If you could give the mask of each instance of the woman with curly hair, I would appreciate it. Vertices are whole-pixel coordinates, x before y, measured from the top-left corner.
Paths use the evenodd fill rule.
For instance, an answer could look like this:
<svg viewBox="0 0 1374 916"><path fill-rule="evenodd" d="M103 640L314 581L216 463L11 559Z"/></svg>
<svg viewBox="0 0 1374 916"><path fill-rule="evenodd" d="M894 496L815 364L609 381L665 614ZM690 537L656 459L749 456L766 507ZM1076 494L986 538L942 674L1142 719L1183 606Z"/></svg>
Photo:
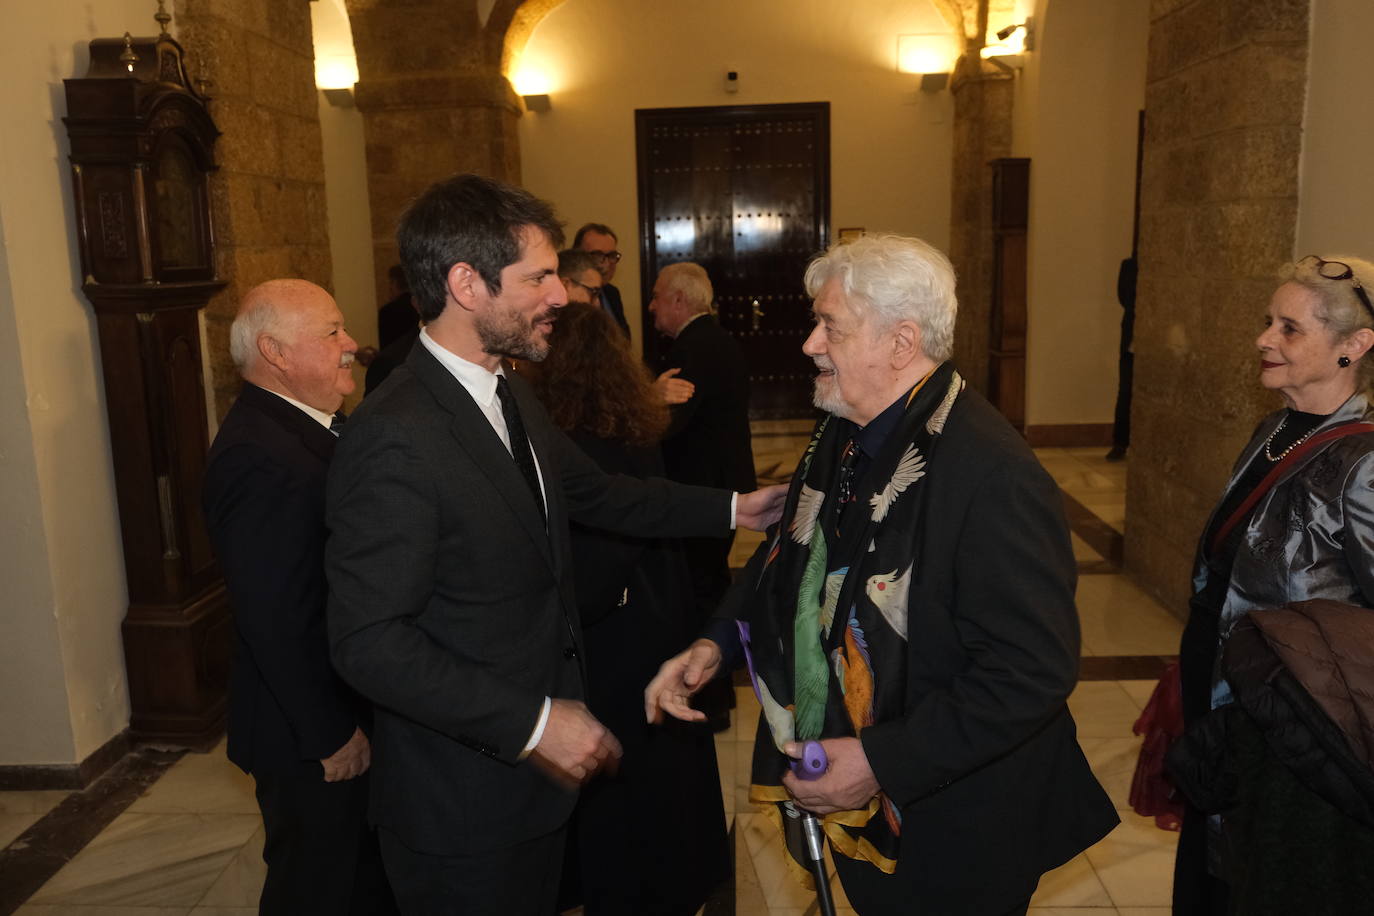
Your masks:
<svg viewBox="0 0 1374 916"><path fill-rule="evenodd" d="M677 541L632 539L572 525L572 546L577 602L582 625L589 708L620 740L625 751L617 773L602 776L584 788L569 831L560 907L583 903L587 916L695 913L730 868L722 800L712 734L703 726L677 722L652 727L644 722L642 692L663 659L677 653L696 637L690 617L692 588ZM608 314L594 306L574 303L561 309L552 334L550 355L543 362L520 365L555 423L606 471L639 477L662 476L663 467L657 444L668 424L668 412L652 389L650 376Z"/></svg>

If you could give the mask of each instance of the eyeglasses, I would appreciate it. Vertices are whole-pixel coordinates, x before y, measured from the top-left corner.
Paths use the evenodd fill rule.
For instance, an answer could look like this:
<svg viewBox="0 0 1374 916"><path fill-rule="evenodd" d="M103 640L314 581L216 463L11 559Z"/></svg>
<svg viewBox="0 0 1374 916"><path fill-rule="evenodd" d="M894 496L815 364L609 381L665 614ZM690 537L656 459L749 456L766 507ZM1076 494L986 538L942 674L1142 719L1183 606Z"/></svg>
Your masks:
<svg viewBox="0 0 1374 916"><path fill-rule="evenodd" d="M1350 280L1354 291L1356 295L1372 319L1374 319L1374 306L1351 266L1341 261L1326 260L1314 255L1310 255L1301 259L1299 263L1314 262L1316 270L1321 277L1335 281Z"/></svg>
<svg viewBox="0 0 1374 916"><path fill-rule="evenodd" d="M603 286L590 286L572 278L567 278L570 283L587 291L593 301L599 301L602 295Z"/></svg>
<svg viewBox="0 0 1374 916"><path fill-rule="evenodd" d="M622 258L622 253L618 251L612 251L606 252L593 250L588 252L598 261L608 261L612 263L618 263Z"/></svg>

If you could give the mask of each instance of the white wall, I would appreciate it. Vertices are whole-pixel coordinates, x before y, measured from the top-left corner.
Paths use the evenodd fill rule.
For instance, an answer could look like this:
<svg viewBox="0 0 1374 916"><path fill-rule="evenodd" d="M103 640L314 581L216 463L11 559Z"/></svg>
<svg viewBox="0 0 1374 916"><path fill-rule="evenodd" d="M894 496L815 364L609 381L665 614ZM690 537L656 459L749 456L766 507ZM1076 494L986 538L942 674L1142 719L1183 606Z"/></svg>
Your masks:
<svg viewBox="0 0 1374 916"><path fill-rule="evenodd" d="M377 307L362 115L356 108L337 107L329 103L322 92L318 94L325 175L325 186L334 295L344 316L349 332L362 347L377 344ZM358 388L344 406L350 410L362 396L362 372L357 372Z"/></svg>
<svg viewBox="0 0 1374 916"><path fill-rule="evenodd" d="M0 134L0 225L6 269L0 272L0 402L5 406L0 435L0 583L4 583L5 636L0 651L0 764L75 763L127 726L129 712L120 629L127 602L95 322L90 306L81 293L65 135L62 78L85 75L88 42L92 37L155 32L145 0L54 0L44 4L6 3L4 29L0 31L0 85L4 94L4 126Z"/></svg>
<svg viewBox="0 0 1374 916"><path fill-rule="evenodd" d="M1366 0L1312 0L1312 24L1309 49L1309 80L1303 136L1298 224L1295 257L1312 253L1347 254L1374 260L1374 182L1370 177L1370 164L1374 151L1374 94L1370 93L1369 35L1374 34L1374 5Z"/></svg>
<svg viewBox="0 0 1374 916"><path fill-rule="evenodd" d="M547 74L553 110L522 116L519 126L523 185L554 203L571 230L588 220L608 223L618 231L623 259L615 281L625 294L627 315L635 332L639 314L639 260L634 109L647 108L829 101L831 117L832 226L920 235L943 249L949 244L951 105L949 93L919 93L917 77L895 72L898 34L949 32L949 27L927 0L854 0L840 4L816 0L699 0L689 7L638 0L566 0L536 27L516 68L537 67ZM740 73L740 91L729 95L722 87L728 70Z"/></svg>
<svg viewBox="0 0 1374 916"><path fill-rule="evenodd" d="M1117 385L1117 356L1122 311L1116 299L1116 279L1120 261L1130 255L1138 110L1144 107L1145 57L1149 23L1149 0L1039 0L1036 11L1036 49L1026 56L1026 68L1018 78L1012 155L1031 157L1031 183L1028 282L1027 424L1034 425L1109 423L1112 419Z"/></svg>

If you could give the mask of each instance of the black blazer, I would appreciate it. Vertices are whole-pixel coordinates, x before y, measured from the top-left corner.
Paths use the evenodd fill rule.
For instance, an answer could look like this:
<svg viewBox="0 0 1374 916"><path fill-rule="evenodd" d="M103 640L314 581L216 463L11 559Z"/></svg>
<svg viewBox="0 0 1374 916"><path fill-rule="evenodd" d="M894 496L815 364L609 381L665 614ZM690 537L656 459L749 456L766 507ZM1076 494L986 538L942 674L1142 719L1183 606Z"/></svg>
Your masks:
<svg viewBox="0 0 1374 916"><path fill-rule="evenodd" d="M603 306L623 332L628 337L630 333L623 307L622 296L618 288L606 282L602 287L601 301Z"/></svg>
<svg viewBox="0 0 1374 916"><path fill-rule="evenodd" d="M680 377L696 385L694 396L683 404L673 406L671 424L661 445L669 478L698 485L722 487L742 492L752 491L756 486L748 413L749 389L747 366L740 346L712 315L706 314L688 323L674 339L665 358L663 368L680 368Z"/></svg>
<svg viewBox="0 0 1374 916"><path fill-rule="evenodd" d="M872 876L894 900L918 899L933 913L968 913L971 889L996 897L1013 896L1105 835L1119 819L1081 751L1066 700L1077 681L1081 643L1074 597L1076 570L1059 490L1020 436L982 396L967 388L956 403L929 463L920 560L909 591L905 717L865 727L860 738L879 785L900 808L903 828L897 873L889 880ZM736 586L722 608L722 615L747 615L748 588ZM766 543L740 580L754 582ZM772 743L760 733L758 748Z"/></svg>
<svg viewBox="0 0 1374 916"><path fill-rule="evenodd" d="M347 742L359 723L355 695L331 669L325 623L327 589L324 571L324 499L326 472L337 440L329 430L276 395L247 382L227 414L210 449L203 487L203 507L208 529L225 576L237 633L230 689L228 757L249 773L329 757Z"/></svg>
<svg viewBox="0 0 1374 916"><path fill-rule="evenodd" d="M453 856L500 848L548 833L566 820L576 799L519 757L538 719L543 697L583 698L579 623L570 567L569 520L641 536L722 533L729 524L729 493L606 475L555 428L523 379L510 379L544 482L548 516L547 531L530 490L503 443L462 385L421 344L351 418L331 468L328 489L329 628L335 662L342 675L377 706L373 745L371 817L416 851Z"/></svg>

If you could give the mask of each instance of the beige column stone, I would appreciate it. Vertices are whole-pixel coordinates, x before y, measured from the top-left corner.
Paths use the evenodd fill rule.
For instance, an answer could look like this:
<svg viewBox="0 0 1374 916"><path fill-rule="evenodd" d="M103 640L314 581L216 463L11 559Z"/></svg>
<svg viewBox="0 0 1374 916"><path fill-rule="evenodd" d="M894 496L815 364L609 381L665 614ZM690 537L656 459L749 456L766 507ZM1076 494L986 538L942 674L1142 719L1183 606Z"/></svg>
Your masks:
<svg viewBox="0 0 1374 916"><path fill-rule="evenodd" d="M1127 501L1126 560L1129 573L1177 614L1185 616L1193 549L1237 455L1259 418L1280 403L1259 385L1255 340L1262 310L1276 284L1274 271L1293 256L1298 202L1299 157L1306 82L1309 0L1156 0L1152 10L1147 69L1146 124L1141 196L1140 276L1134 344L1136 359Z"/></svg>
<svg viewBox="0 0 1374 916"><path fill-rule="evenodd" d="M959 312L954 343L954 360L960 371L973 387L986 393L988 380L993 250L991 160L1011 155L1012 136L1013 80L981 61L974 49L961 58L950 83L954 104L950 257L958 276Z"/></svg>
<svg viewBox="0 0 1374 916"><path fill-rule="evenodd" d="M332 271L328 241L323 162L316 95L309 0L177 0L176 9L178 33L196 77L210 80L211 113L223 134L216 147L220 169L211 179L219 277L229 284L206 308L207 360L211 368L213 393L218 415L223 416L239 390L239 377L228 355L228 329L242 294L257 284L278 277L300 277L330 288Z"/></svg>
<svg viewBox="0 0 1374 916"><path fill-rule="evenodd" d="M386 268L397 261L394 230L405 205L435 180L460 172L473 172L516 184L521 180L516 120L524 109L501 68L508 29L530 27L519 3L499 0L484 23L475 0L416 0L403 4L382 0L347 0L360 74L354 95L364 120L372 228L379 298L384 297Z"/></svg>

